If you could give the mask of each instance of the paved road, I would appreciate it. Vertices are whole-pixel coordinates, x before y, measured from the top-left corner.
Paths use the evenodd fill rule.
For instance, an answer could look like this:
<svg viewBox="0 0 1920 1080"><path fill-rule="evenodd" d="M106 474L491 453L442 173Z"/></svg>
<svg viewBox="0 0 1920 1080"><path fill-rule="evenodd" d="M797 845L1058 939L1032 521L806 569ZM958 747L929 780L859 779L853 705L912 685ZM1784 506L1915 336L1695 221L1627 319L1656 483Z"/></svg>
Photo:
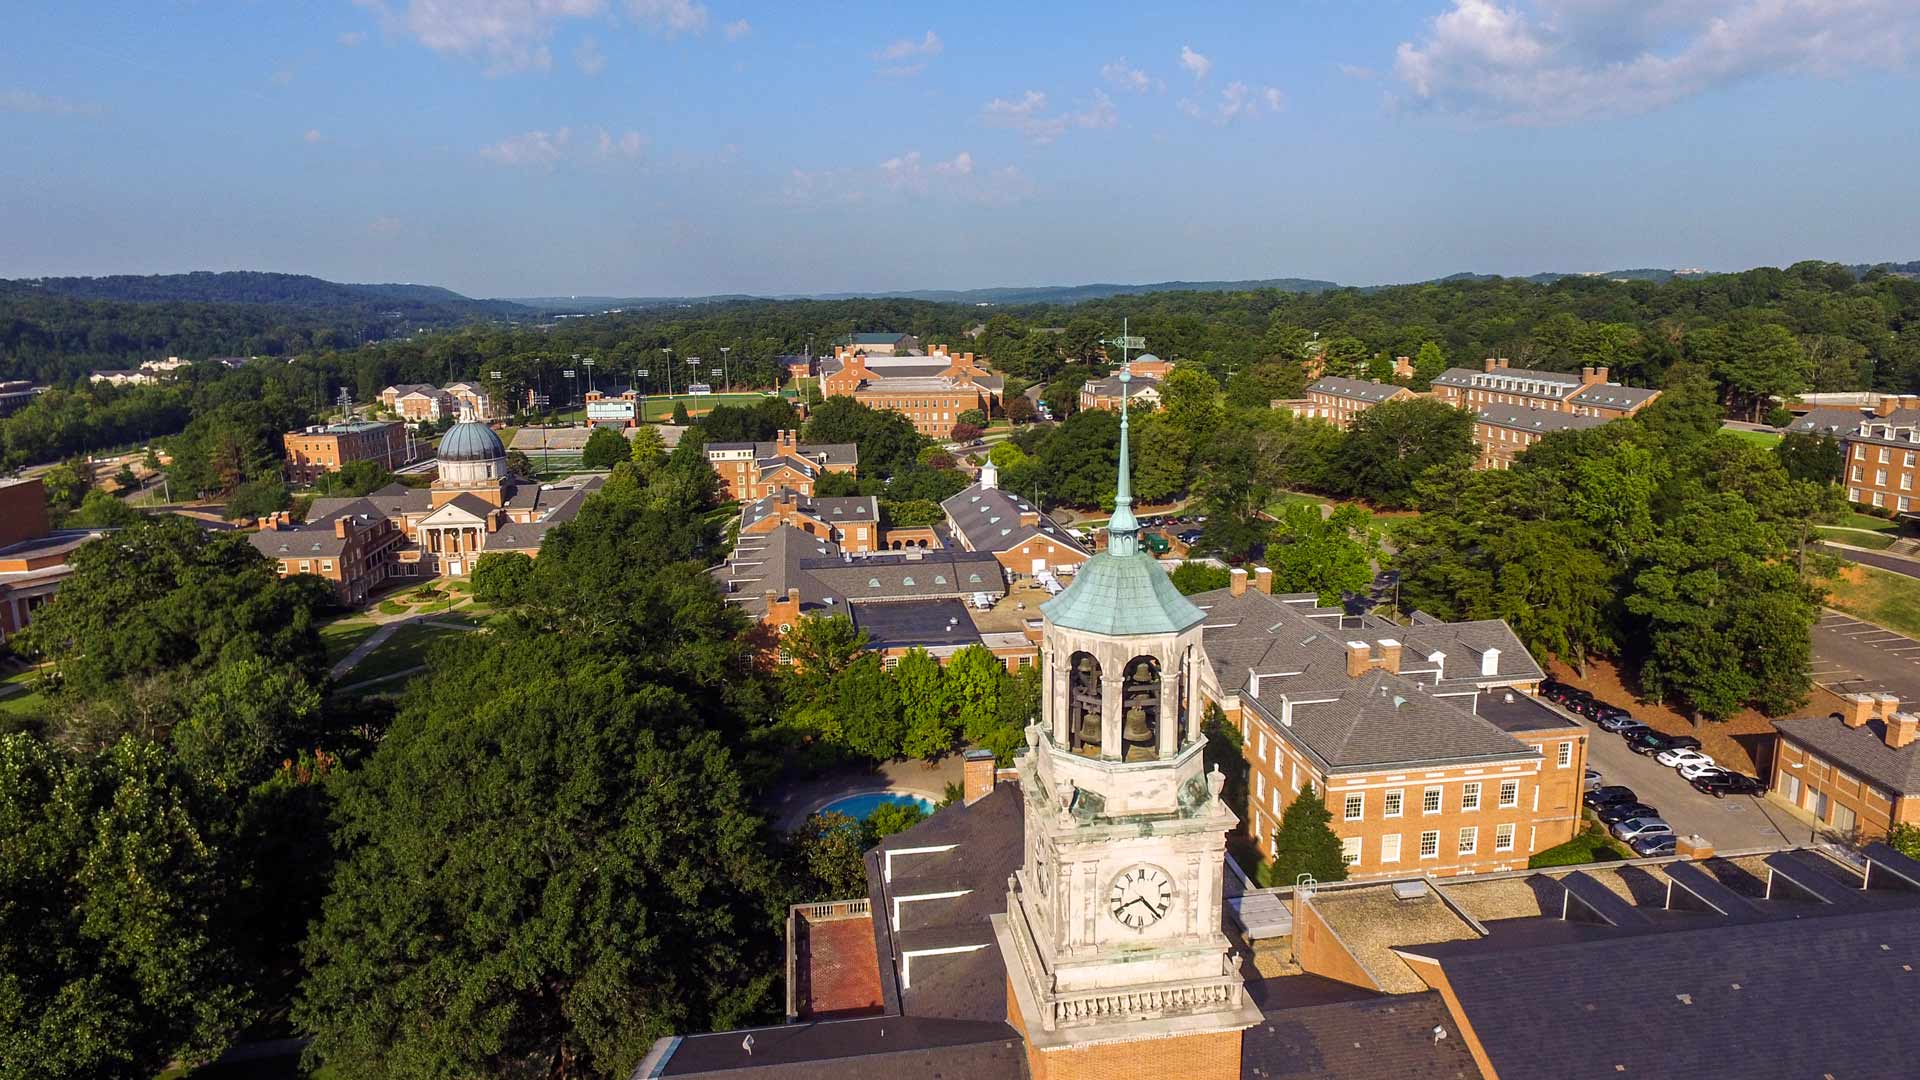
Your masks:
<svg viewBox="0 0 1920 1080"><path fill-rule="evenodd" d="M1838 693L1887 691L1897 694L1905 701L1920 701L1920 642L1839 612L1827 611L1813 629L1813 660L1809 671L1814 682Z"/></svg>
<svg viewBox="0 0 1920 1080"><path fill-rule="evenodd" d="M1699 833L1722 851L1735 851L1782 845L1790 841L1775 821L1791 829L1787 814L1756 797L1730 796L1720 799L1696 791L1673 770L1648 757L1633 754L1618 735L1605 732L1581 718L1580 722L1590 730L1589 764L1603 775L1603 784L1623 784L1633 789L1641 801L1656 807L1679 834Z"/></svg>
<svg viewBox="0 0 1920 1080"><path fill-rule="evenodd" d="M1872 566L1913 578L1920 578L1920 560L1891 555L1875 552L1835 546L1831 544L1822 544L1826 550L1849 561Z"/></svg>

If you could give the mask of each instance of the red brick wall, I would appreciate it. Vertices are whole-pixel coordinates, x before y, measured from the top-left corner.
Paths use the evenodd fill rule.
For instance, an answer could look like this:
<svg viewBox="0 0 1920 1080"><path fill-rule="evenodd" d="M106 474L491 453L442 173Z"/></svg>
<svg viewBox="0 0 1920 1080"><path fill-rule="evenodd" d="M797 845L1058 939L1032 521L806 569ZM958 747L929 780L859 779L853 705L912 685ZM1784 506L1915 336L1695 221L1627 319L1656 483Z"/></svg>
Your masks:
<svg viewBox="0 0 1920 1080"><path fill-rule="evenodd" d="M0 486L0 548L25 540L47 535L50 529L43 483L37 478Z"/></svg>

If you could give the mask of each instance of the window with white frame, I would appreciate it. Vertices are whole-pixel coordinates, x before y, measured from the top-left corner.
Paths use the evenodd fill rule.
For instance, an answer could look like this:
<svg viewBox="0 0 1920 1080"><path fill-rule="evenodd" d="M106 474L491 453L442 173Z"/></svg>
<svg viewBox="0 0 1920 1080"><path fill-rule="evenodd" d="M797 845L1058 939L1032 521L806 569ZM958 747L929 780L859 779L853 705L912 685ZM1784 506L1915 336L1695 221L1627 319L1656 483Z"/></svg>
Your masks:
<svg viewBox="0 0 1920 1080"><path fill-rule="evenodd" d="M1381 863L1396 863L1400 860L1401 842L1401 834L1389 834L1381 837L1380 859Z"/></svg>
<svg viewBox="0 0 1920 1080"><path fill-rule="evenodd" d="M1457 851L1459 855L1471 855L1475 853L1477 848L1477 826L1462 827L1459 831L1457 841Z"/></svg>
<svg viewBox="0 0 1920 1080"><path fill-rule="evenodd" d="M1501 781L1499 792L1499 806L1503 808L1511 808L1518 805L1518 795L1519 781L1512 779Z"/></svg>
<svg viewBox="0 0 1920 1080"><path fill-rule="evenodd" d="M1423 814L1435 814L1441 812L1442 800L1442 789L1438 787L1427 787L1423 793Z"/></svg>
<svg viewBox="0 0 1920 1080"><path fill-rule="evenodd" d="M1402 816L1404 794L1402 790L1397 789L1384 792L1384 817L1395 818Z"/></svg>
<svg viewBox="0 0 1920 1080"><path fill-rule="evenodd" d="M1345 796L1344 803L1344 820L1353 821L1362 819L1364 808L1364 795L1360 793L1350 793Z"/></svg>
<svg viewBox="0 0 1920 1080"><path fill-rule="evenodd" d="M1264 799L1266 794L1264 775L1257 772L1255 773L1256 789L1256 801Z"/></svg>
<svg viewBox="0 0 1920 1080"><path fill-rule="evenodd" d="M1471 811L1476 811L1480 808L1481 786L1480 782L1470 782L1463 785L1461 797L1461 807L1462 812Z"/></svg>
<svg viewBox="0 0 1920 1080"><path fill-rule="evenodd" d="M1350 867L1358 864L1362 857L1362 837L1347 837L1342 840L1343 857L1346 865Z"/></svg>
<svg viewBox="0 0 1920 1080"><path fill-rule="evenodd" d="M1571 742L1562 742L1558 744L1557 759L1557 767L1564 768L1571 766L1573 745Z"/></svg>
<svg viewBox="0 0 1920 1080"><path fill-rule="evenodd" d="M1501 852L1508 852L1514 850L1515 826L1511 822L1497 826L1495 840L1495 850Z"/></svg>
<svg viewBox="0 0 1920 1080"><path fill-rule="evenodd" d="M1420 833L1419 850L1420 858L1424 859L1437 858L1439 835L1438 830L1430 830Z"/></svg>

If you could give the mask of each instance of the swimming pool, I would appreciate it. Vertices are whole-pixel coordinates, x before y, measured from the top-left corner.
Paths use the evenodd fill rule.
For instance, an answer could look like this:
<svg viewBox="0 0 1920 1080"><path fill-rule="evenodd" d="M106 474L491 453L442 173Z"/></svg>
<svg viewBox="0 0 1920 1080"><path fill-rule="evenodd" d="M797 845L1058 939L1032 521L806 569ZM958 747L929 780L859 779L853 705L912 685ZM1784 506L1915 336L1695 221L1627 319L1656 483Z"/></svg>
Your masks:
<svg viewBox="0 0 1920 1080"><path fill-rule="evenodd" d="M924 813L931 814L936 807L931 800L905 792L895 791L874 791L843 797L827 804L820 809L821 813L832 812L844 814L858 820L864 820L883 804L902 805L917 805Z"/></svg>

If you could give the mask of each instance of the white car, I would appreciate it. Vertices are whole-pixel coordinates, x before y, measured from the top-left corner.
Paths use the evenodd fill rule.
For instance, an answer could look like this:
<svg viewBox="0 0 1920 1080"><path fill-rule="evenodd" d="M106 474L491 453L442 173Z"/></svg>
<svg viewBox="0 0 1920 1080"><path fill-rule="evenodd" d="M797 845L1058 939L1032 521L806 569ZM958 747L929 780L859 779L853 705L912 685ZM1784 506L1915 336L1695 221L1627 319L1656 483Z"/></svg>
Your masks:
<svg viewBox="0 0 1920 1080"><path fill-rule="evenodd" d="M1691 781L1703 775L1725 772L1727 770L1713 762L1709 757L1687 762L1678 767L1678 773L1684 779Z"/></svg>
<svg viewBox="0 0 1920 1080"><path fill-rule="evenodd" d="M1615 823L1610 830L1616 838L1625 841L1630 841L1638 837L1673 834L1673 830L1667 822L1658 818L1635 818Z"/></svg>
<svg viewBox="0 0 1920 1080"><path fill-rule="evenodd" d="M1689 748L1677 748L1661 752L1656 757L1656 761L1663 765L1671 767L1677 767L1695 760L1702 760L1712 763L1711 758L1697 750Z"/></svg>

